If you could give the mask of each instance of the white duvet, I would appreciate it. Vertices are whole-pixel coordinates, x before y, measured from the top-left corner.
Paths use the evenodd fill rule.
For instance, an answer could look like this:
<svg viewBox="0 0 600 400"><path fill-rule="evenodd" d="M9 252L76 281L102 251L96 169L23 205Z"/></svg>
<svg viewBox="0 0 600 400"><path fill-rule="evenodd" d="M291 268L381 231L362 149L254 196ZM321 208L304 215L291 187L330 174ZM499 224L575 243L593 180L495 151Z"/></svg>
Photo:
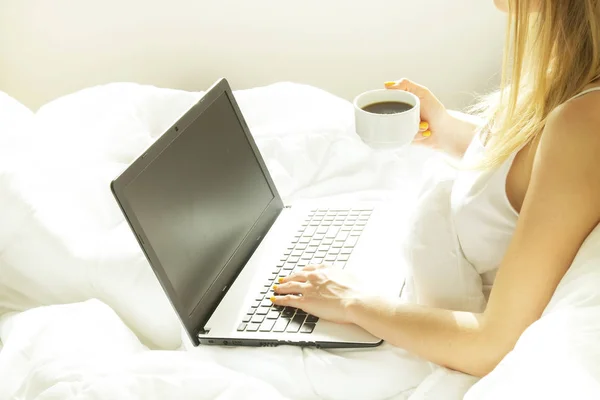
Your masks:
<svg viewBox="0 0 600 400"><path fill-rule="evenodd" d="M532 326L497 370L471 388L478 379L432 365L388 344L372 350L320 350L289 347L269 348L191 348L107 187L112 179L202 94L127 84L112 84L79 92L45 105L35 116L6 96L0 98L0 289L0 335L0 399L265 399L446 399L515 398L600 398L600 313L598 232L591 236L542 319ZM410 216L419 208L418 194L426 179L446 167L439 157L421 149L375 152L363 144L354 132L351 104L312 87L290 84L280 84L235 93L281 195L289 202L318 198L329 198L395 201L405 212L406 224L397 228L408 230Z"/></svg>

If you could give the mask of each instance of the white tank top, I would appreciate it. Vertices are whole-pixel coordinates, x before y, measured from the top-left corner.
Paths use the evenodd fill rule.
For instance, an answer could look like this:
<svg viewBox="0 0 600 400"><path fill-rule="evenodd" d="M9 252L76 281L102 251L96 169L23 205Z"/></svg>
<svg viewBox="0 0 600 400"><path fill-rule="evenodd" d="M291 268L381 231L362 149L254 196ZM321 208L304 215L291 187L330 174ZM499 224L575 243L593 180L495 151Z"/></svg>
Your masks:
<svg viewBox="0 0 600 400"><path fill-rule="evenodd" d="M481 274L486 294L488 294L498 268L503 258L516 227L519 214L511 205L506 194L506 183L508 174L518 151L517 149L503 164L496 168L488 171L469 170L460 170L453 185L451 196L451 210L459 243L465 258ZM484 154L484 146L479 135L475 135L464 156L464 160L468 163L476 160ZM583 91L570 100L594 91L600 91L600 86Z"/></svg>

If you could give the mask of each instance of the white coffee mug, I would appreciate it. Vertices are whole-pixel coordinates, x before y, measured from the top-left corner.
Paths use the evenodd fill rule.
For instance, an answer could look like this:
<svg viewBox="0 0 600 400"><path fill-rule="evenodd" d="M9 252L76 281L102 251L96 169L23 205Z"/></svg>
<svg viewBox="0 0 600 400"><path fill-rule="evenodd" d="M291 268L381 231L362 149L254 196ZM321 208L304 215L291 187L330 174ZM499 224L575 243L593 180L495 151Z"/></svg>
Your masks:
<svg viewBox="0 0 600 400"><path fill-rule="evenodd" d="M387 89L379 89L366 92L359 95L354 100L356 131L365 143L374 148L385 148L398 147L410 144L419 130L420 118L420 101L417 96L407 91ZM410 109L402 112L390 114L381 114L364 111L364 107L381 102L402 102L414 106Z"/></svg>

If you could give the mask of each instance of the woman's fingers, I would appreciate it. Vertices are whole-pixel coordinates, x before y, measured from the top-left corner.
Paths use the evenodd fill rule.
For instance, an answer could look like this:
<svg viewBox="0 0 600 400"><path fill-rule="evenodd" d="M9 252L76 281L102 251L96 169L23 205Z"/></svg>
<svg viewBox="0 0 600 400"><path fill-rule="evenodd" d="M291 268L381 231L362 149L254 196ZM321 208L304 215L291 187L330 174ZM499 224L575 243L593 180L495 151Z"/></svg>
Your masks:
<svg viewBox="0 0 600 400"><path fill-rule="evenodd" d="M304 294L308 287L311 285L306 283L300 282L288 282L277 285L274 285L273 288L276 294Z"/></svg>
<svg viewBox="0 0 600 400"><path fill-rule="evenodd" d="M271 300L273 304L281 306L287 306L301 309L302 297L303 296L291 295L284 295L282 296L273 296L269 299Z"/></svg>
<svg viewBox="0 0 600 400"><path fill-rule="evenodd" d="M430 92L426 87L422 86L411 81L408 79L404 78L396 81L389 81L384 83L386 89L391 89L402 90L410 92L416 95L421 99L425 98Z"/></svg>
<svg viewBox="0 0 600 400"><path fill-rule="evenodd" d="M426 121L422 121L419 126L419 132L418 132L413 140L413 143L422 141L430 137L431 135L431 130L429 129L429 125Z"/></svg>
<svg viewBox="0 0 600 400"><path fill-rule="evenodd" d="M317 271L327 267L324 265L311 265L303 268L303 269L284 278L279 278L278 283L282 284L283 283L296 281L294 282L306 282L309 280L309 276L311 272Z"/></svg>
<svg viewBox="0 0 600 400"><path fill-rule="evenodd" d="M311 271L303 272L305 271L299 271L301 272L294 273L288 276L289 277L279 278L278 283L281 284L289 282L307 282L308 280L307 274Z"/></svg>

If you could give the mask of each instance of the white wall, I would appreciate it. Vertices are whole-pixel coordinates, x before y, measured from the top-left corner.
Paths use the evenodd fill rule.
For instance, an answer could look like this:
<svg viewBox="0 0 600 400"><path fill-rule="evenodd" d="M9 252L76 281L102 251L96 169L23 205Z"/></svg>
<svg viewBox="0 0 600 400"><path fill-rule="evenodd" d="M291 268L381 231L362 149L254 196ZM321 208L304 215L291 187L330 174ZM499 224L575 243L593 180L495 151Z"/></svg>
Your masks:
<svg viewBox="0 0 600 400"><path fill-rule="evenodd" d="M34 109L57 96L92 85L114 81L130 81L191 90L203 90L221 75L227 77L236 90L283 80L289 80L316 85L348 99L367 89L381 86L383 81L406 76L430 86L449 107L457 108L471 102L473 92L486 91L498 82L504 25L504 17L493 8L493 0L211 0L0 0L0 88Z"/></svg>

